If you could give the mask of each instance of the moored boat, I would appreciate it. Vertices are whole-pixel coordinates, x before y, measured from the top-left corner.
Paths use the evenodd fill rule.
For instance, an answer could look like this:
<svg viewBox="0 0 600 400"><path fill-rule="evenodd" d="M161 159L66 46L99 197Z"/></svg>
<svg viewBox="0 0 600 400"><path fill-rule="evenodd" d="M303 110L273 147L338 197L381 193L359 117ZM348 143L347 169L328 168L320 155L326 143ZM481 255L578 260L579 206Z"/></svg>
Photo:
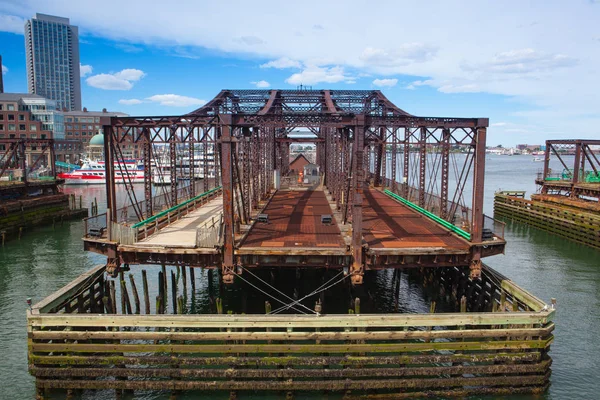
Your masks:
<svg viewBox="0 0 600 400"><path fill-rule="evenodd" d="M70 172L60 173L56 176L60 179L64 179L66 185L106 184L105 163L96 161L86 160L83 164L80 169ZM130 160L115 162L114 169L114 177L116 183L144 183L144 170L136 161Z"/></svg>

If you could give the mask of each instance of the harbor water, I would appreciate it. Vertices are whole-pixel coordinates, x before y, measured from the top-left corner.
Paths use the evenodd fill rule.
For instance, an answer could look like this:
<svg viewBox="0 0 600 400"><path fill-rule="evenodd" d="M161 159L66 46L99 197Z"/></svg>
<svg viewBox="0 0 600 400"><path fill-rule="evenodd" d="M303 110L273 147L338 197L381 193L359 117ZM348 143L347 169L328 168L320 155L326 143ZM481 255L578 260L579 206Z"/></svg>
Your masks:
<svg viewBox="0 0 600 400"><path fill-rule="evenodd" d="M520 286L549 303L551 298L557 299L555 340L551 347L552 365L551 386L544 399L597 398L597 389L600 373L600 252L523 225L508 223L505 232L507 243L506 254L485 259L486 263L514 281ZM29 232L19 241L8 241L0 251L0 355L0 399L34 399L34 380L27 372L27 342L26 321L27 297L35 303L55 291L91 267L104 262L104 257L82 251L83 222L73 221ZM528 194L535 191L534 180L543 163L533 162L530 156L501 156L489 155L486 160L486 179L485 214L493 215L493 195L496 190L526 190ZM401 285L402 311L415 312L426 312L429 306L418 298L418 288L405 279ZM388 272L383 271L375 275L368 288L374 304L385 304L390 302ZM100 213L105 207L104 186L66 187L65 192L82 195L84 204L89 204L97 197ZM207 273L197 273L196 311L208 310ZM153 399L168 398L169 393L142 392L136 394L136 398ZM89 392L84 398L113 398L114 392ZM182 398L193 398L197 396L186 395Z"/></svg>

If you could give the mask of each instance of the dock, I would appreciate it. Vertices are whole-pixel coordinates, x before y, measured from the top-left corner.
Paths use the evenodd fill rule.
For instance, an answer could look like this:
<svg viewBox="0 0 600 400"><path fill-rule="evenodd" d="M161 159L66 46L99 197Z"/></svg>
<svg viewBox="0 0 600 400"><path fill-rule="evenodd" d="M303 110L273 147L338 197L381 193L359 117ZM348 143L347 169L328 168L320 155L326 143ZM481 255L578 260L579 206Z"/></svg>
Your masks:
<svg viewBox="0 0 600 400"><path fill-rule="evenodd" d="M494 203L494 216L504 220L511 220L528 225L600 250L600 164L591 146L600 146L600 140L548 140L546 144L544 170L537 175L536 182L540 192L532 194L530 199L525 199L525 192L502 191L495 194ZM551 160L558 160L564 169L560 172L552 171L549 165ZM575 156L570 166L567 162L563 153L566 149L573 151Z"/></svg>
<svg viewBox="0 0 600 400"><path fill-rule="evenodd" d="M112 389L117 396L139 390L169 390L174 398L182 391L220 392L233 399L256 393L282 395L289 399L316 391L352 398L401 398L544 393L549 384L555 307L530 294L485 264L484 258L505 252L504 223L483 214L485 153L488 118L419 117L408 113L390 102L379 90L224 90L204 106L183 116L113 117L105 127L107 211L84 220L84 249L107 257L107 261L32 307L28 314L30 370L42 399L49 390ZM151 166L153 146L169 148L171 183L162 194L152 192L150 167L145 175L143 198L124 185L130 203L119 209L112 169L120 146L131 141L142 145L145 166ZM401 275L423 287L416 300L429 310L413 314L397 312L381 314L363 306L370 298L365 281L391 279L395 303L400 296ZM301 171L290 170L290 143L315 143L316 159ZM207 179L196 182L194 167L183 171L176 161L179 155L200 168ZM240 310L224 305L223 298L231 296L242 304ZM259 311L244 309L248 295L258 301ZM341 298L337 309L327 299L325 293ZM189 185L177 186L177 177L188 175ZM205 308L198 314L196 296L201 294ZM300 136L292 132L300 126L307 130ZM300 295L300 284L311 289Z"/></svg>

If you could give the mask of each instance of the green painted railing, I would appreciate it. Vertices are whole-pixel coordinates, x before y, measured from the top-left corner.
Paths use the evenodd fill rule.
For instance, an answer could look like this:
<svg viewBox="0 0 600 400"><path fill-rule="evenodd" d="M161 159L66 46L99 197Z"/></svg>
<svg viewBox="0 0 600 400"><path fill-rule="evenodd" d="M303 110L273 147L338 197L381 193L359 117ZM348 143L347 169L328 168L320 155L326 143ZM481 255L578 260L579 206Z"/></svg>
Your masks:
<svg viewBox="0 0 600 400"><path fill-rule="evenodd" d="M469 241L471 240L471 235L467 232L459 228L447 221L419 206L390 191L385 189L384 193L396 200L420 213L424 215L448 229Z"/></svg>
<svg viewBox="0 0 600 400"><path fill-rule="evenodd" d="M139 222L133 225L132 228L138 228L147 224L151 223L164 216L170 213L186 206L191 203L204 197L207 197L221 189L221 186L215 188L201 194L185 201L179 204L161 212L145 220Z"/></svg>

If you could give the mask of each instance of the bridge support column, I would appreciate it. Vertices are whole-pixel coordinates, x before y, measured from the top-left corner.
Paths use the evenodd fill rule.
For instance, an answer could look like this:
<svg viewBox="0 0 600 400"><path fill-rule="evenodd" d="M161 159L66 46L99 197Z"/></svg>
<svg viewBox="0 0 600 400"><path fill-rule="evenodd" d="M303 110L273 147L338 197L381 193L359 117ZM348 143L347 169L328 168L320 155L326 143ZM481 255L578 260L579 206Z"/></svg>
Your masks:
<svg viewBox="0 0 600 400"><path fill-rule="evenodd" d="M224 239L222 269L222 282L228 284L233 283L234 273L234 208L233 197L234 193L233 180L233 176L232 153L235 147L235 140L232 136L232 119L231 115L220 115L221 129L221 135L220 139L221 149L221 176L223 191L223 235Z"/></svg>
<svg viewBox="0 0 600 400"><path fill-rule="evenodd" d="M143 128L142 132L143 140L143 148L144 178L144 194L146 209L146 218L150 218L153 214L152 193L152 169L151 165L152 151L152 145L150 136L148 128Z"/></svg>
<svg viewBox="0 0 600 400"><path fill-rule="evenodd" d="M476 245L480 244L482 240L483 219L484 184L485 162L486 136L486 127L481 127L477 129L474 141L475 145L474 152L474 165L473 188L472 213L471 242ZM478 246L473 249L472 259L470 267L470 279L479 279L481 274L481 250Z"/></svg>
<svg viewBox="0 0 600 400"><path fill-rule="evenodd" d="M362 209L364 178L364 167L363 163L364 157L364 137L365 123L363 114L356 117L356 124L354 130L354 144L353 148L354 156L356 161L353 175L355 180L354 185L352 217L352 250L353 260L350 270L352 284L362 284L364 272L362 240Z"/></svg>

